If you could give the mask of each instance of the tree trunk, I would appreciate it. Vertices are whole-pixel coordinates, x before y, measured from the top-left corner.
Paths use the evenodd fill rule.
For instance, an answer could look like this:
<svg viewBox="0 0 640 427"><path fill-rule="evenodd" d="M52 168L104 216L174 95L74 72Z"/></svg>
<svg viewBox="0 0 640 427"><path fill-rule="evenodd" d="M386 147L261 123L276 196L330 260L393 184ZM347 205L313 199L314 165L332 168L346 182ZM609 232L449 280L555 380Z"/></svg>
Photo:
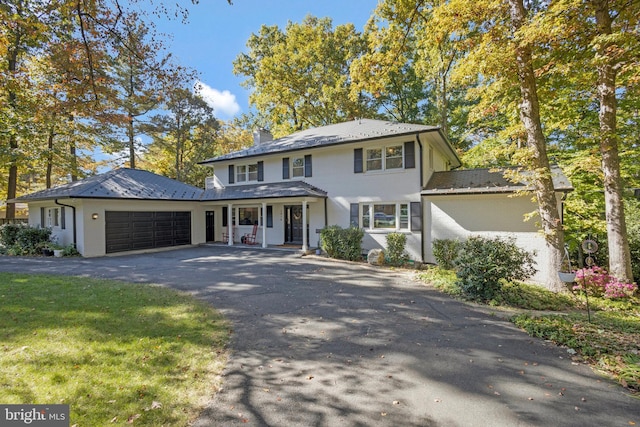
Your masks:
<svg viewBox="0 0 640 427"><path fill-rule="evenodd" d="M531 47L527 44L519 43L517 33L525 23L526 13L522 0L509 0L512 29L516 42L515 54L521 93L520 115L527 137L527 145L531 152L531 168L534 174L534 187L548 254L547 265L540 266L550 289L560 291L564 289L564 285L560 280L556 273L561 264L564 247L564 235L558 209L558 203L555 193L546 148L546 143L541 124L536 81L532 63L532 54Z"/></svg>
<svg viewBox="0 0 640 427"><path fill-rule="evenodd" d="M46 159L46 178L45 176L46 184L47 189L51 188L52 184L52 178L53 156L53 144L55 133L54 126L52 125L49 130L48 141L48 146L47 144L48 149Z"/></svg>
<svg viewBox="0 0 640 427"><path fill-rule="evenodd" d="M78 170L77 153L75 141L74 142L73 139L70 142L70 156L71 166L70 164L71 172L71 181L75 183L78 179Z"/></svg>
<svg viewBox="0 0 640 427"><path fill-rule="evenodd" d="M133 120L134 122L133 116L131 112L129 112L128 119L127 129L128 137L129 159L129 166L132 170L136 168L135 150L135 140L134 129Z"/></svg>
<svg viewBox="0 0 640 427"><path fill-rule="evenodd" d="M616 119L617 101L615 92L617 72L611 59L607 57L611 46L611 42L600 42L597 49L598 65L597 64L598 78L597 85L600 108L599 112L600 134L600 148L604 178L604 189L609 259L609 272L619 280L632 281L631 259L624 212L623 191L620 170L620 164L616 131ZM608 4L607 0L595 0L594 4L597 31L597 35L610 35L612 31L612 20L609 14Z"/></svg>

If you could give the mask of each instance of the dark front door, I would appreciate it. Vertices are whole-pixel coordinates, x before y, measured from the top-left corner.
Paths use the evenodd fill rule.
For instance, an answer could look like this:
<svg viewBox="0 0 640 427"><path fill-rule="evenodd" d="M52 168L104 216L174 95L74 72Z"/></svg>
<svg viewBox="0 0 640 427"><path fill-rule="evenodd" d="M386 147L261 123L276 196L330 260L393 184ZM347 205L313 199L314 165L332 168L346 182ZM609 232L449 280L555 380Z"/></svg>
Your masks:
<svg viewBox="0 0 640 427"><path fill-rule="evenodd" d="M291 205L289 206L285 206L285 243L292 243L301 244L303 239L302 205Z"/></svg>
<svg viewBox="0 0 640 427"><path fill-rule="evenodd" d="M207 242L211 242L215 240L214 223L214 211L206 211L206 240Z"/></svg>

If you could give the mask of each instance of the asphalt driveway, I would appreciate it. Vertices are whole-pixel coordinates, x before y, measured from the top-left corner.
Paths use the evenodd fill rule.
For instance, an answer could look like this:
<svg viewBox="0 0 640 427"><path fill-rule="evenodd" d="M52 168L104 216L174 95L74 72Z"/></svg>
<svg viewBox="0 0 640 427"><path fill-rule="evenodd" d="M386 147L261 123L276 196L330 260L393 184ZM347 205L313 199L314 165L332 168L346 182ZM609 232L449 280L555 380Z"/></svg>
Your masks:
<svg viewBox="0 0 640 427"><path fill-rule="evenodd" d="M232 355L224 373L223 390L215 395L195 426L265 425L280 426L617 426L640 425L640 400L628 396L621 387L595 374L588 366L573 362L567 350L530 337L499 316L459 303L411 279L411 274L357 264L336 262L314 257L301 258L292 252L211 246L147 254L89 259L0 257L0 271L47 273L90 276L164 285L192 293L223 312L233 322Z"/></svg>

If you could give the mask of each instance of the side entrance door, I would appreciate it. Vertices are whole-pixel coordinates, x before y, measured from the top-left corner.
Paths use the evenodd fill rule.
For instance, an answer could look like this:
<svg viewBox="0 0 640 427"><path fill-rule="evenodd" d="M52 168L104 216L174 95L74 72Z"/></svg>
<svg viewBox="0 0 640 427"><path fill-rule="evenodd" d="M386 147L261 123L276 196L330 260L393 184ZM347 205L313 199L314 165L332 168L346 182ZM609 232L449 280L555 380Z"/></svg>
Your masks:
<svg viewBox="0 0 640 427"><path fill-rule="evenodd" d="M300 205L287 205L285 208L285 243L302 244L303 237L302 206Z"/></svg>
<svg viewBox="0 0 640 427"><path fill-rule="evenodd" d="M206 211L205 216L206 214L206 242L211 242L215 240L214 217L214 211Z"/></svg>

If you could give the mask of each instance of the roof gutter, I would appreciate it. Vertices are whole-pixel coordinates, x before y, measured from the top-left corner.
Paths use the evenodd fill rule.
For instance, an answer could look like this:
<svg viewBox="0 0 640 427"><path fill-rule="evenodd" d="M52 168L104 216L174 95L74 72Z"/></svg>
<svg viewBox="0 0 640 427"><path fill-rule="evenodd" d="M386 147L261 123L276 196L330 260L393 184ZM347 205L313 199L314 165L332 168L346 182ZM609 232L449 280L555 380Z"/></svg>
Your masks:
<svg viewBox="0 0 640 427"><path fill-rule="evenodd" d="M78 249L77 248L77 237L76 216L76 207L71 205L60 203L57 198L54 201L56 205L62 206L65 207L69 207L72 209L73 213L73 220L72 218L73 226L73 242L74 248Z"/></svg>

